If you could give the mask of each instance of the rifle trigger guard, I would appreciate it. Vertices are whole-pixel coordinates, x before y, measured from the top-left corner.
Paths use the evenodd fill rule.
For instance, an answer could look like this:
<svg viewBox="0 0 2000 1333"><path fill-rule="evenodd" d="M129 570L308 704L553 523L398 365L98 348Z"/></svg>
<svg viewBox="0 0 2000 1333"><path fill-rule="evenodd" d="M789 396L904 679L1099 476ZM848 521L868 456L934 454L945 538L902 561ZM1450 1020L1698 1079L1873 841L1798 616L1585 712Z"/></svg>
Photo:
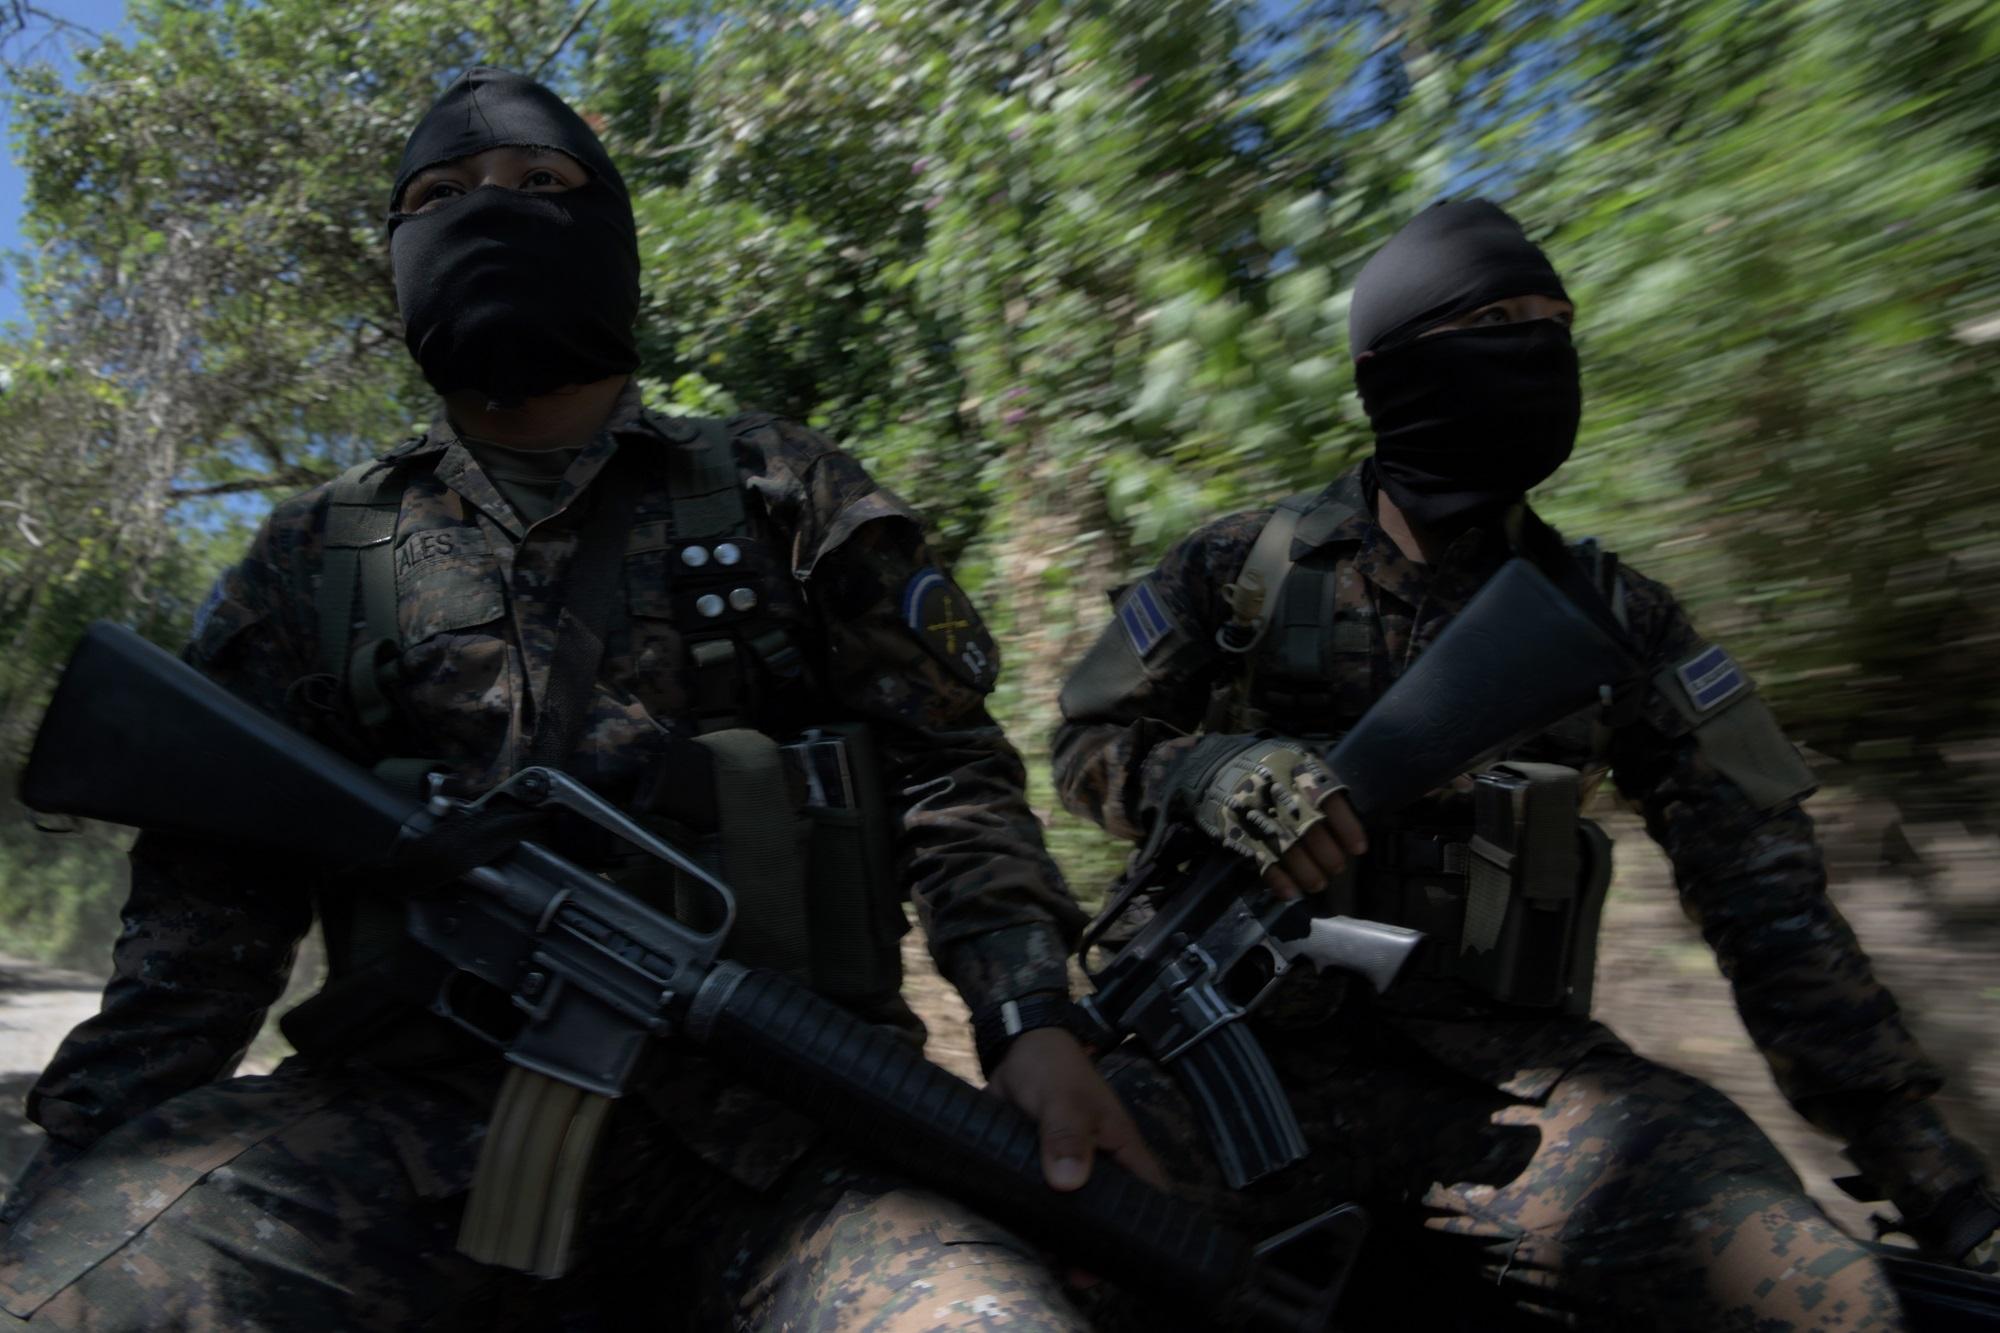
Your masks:
<svg viewBox="0 0 2000 1333"><path fill-rule="evenodd" d="M1259 942L1258 947L1268 958L1272 973L1253 997L1243 1003L1242 1011L1246 1014L1256 1011L1279 986L1293 966L1293 962L1280 951L1275 941L1268 936Z"/></svg>
<svg viewBox="0 0 2000 1333"><path fill-rule="evenodd" d="M1183 1039L1156 1054L1155 1058L1162 1063L1169 1063L1225 1025L1242 1019L1269 993L1270 984L1266 985L1249 1004L1240 1004L1229 999L1219 985L1224 975L1211 954L1200 942L1190 942L1170 964L1169 990L1177 999L1194 993L1200 996L1201 1015L1199 1022Z"/></svg>

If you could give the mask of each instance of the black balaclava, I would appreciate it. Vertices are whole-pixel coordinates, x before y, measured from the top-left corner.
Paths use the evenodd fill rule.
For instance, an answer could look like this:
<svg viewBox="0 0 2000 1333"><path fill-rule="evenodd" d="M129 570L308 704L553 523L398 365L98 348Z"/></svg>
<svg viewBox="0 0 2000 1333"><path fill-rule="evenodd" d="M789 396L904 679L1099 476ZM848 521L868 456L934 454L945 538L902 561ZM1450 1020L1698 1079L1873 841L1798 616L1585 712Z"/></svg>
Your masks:
<svg viewBox="0 0 2000 1333"><path fill-rule="evenodd" d="M579 115L550 90L522 75L482 67L470 70L451 85L412 132L399 169L388 220L392 266L408 349L439 394L474 388L507 405L557 388L632 371L639 365L634 335L639 299L636 225L626 187L600 140ZM588 169L589 181L575 190L544 194L483 185L424 214L398 212L405 185L423 169L502 145L559 149Z"/></svg>
<svg viewBox="0 0 2000 1333"><path fill-rule="evenodd" d="M1400 509L1419 525L1448 529L1487 518L1519 500L1560 466L1572 449L1581 409L1579 368L1567 328L1550 319L1455 330L1420 338L1422 331L1503 298L1535 294L1568 301L1557 272L1510 215L1483 199L1436 204L1412 220L1363 265L1349 310L1357 386L1375 432L1374 476Z"/></svg>

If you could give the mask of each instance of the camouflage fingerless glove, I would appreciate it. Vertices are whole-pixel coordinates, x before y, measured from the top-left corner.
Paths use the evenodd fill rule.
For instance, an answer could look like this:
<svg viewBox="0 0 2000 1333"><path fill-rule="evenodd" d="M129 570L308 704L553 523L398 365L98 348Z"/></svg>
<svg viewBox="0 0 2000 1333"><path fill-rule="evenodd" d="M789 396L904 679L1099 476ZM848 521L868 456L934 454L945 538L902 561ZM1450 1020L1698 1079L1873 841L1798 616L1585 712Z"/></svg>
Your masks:
<svg viewBox="0 0 2000 1333"><path fill-rule="evenodd" d="M1217 736L1205 738L1184 760L1181 781L1176 784L1175 813L1190 819L1222 845L1254 861L1260 872L1277 863L1310 829L1324 820L1322 802L1345 788L1334 773L1304 742L1278 737Z"/></svg>

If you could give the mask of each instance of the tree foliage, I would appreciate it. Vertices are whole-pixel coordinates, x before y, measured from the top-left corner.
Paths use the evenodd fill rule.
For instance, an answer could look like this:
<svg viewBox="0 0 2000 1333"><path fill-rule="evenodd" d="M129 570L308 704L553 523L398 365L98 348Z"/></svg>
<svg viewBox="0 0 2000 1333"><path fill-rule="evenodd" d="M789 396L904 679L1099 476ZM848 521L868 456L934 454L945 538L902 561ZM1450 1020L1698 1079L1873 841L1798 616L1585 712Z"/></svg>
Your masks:
<svg viewBox="0 0 2000 1333"><path fill-rule="evenodd" d="M13 69L16 148L30 176L28 252L17 265L33 325L0 346L0 626L11 647L0 685L5 744L17 752L69 636L92 613L139 619L172 640L213 568L265 502L392 444L429 410L401 345L382 237L384 198L406 128L455 71L478 60L543 71L597 121L635 189L645 267L644 370L658 398L702 410L758 405L825 426L922 507L1000 628L1011 663L1000 704L1031 758L1042 749L1061 672L1105 617L1104 596L1207 516L1317 483L1368 447L1344 348L1347 289L1361 260L1432 199L1479 189L1507 201L1545 241L1578 297L1587 407L1579 456L1538 501L1679 589L1699 621L1751 663L1800 740L1850 761L1856 777L1961 800L1993 790L1951 747L1993 734L2000 457L2000 11L1982 4L1572 0L1310 0L992 0L719 6L692 0L317 5L303 0L132 0L130 37L85 50L73 80L28 62ZM1065 825L1058 842L1082 880L1100 875L1109 856Z"/></svg>

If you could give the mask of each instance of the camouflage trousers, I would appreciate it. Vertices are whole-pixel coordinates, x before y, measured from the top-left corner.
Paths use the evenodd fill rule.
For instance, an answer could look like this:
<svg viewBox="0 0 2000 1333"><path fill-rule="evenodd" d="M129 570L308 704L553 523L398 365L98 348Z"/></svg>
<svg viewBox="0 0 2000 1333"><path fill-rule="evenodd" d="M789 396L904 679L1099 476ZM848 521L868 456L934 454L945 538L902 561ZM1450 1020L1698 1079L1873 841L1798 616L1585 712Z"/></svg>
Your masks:
<svg viewBox="0 0 2000 1333"><path fill-rule="evenodd" d="M958 1205L883 1174L826 1145L813 1148L767 1191L750 1190L683 1149L662 1126L621 1103L599 1152L600 1188L582 1225L582 1267L562 1281L544 1282L469 1261L454 1250L468 1166L475 1158L486 1106L463 1091L403 1076L318 1072L294 1059L269 1076L238 1078L186 1094L127 1124L52 1176L0 1245L0 1328L103 1331L288 1329L813 1330L817 1333L915 1333L1004 1323L1022 1330L1080 1333L1087 1327L1050 1271L1016 1238Z"/></svg>
<svg viewBox="0 0 2000 1333"><path fill-rule="evenodd" d="M1585 1020L1550 1019L1575 1026L1579 1054L1531 1096L1501 1091L1384 1030L1265 1031L1261 1034L1312 1148L1307 1160L1232 1194L1204 1151L1190 1104L1170 1078L1151 1064L1114 1054L1105 1068L1156 1150L1184 1174L1183 1185L1247 1233L1269 1234L1345 1200L1363 1203L1374 1225L1341 1311L1346 1333L1380 1329L1614 1328L1792 1333L1902 1329L1902 1318L1888 1280L1870 1254L1818 1211L1781 1155L1734 1103L1700 1081L1643 1059ZM1102 1295L1093 1313L1103 1327L1145 1326Z"/></svg>

